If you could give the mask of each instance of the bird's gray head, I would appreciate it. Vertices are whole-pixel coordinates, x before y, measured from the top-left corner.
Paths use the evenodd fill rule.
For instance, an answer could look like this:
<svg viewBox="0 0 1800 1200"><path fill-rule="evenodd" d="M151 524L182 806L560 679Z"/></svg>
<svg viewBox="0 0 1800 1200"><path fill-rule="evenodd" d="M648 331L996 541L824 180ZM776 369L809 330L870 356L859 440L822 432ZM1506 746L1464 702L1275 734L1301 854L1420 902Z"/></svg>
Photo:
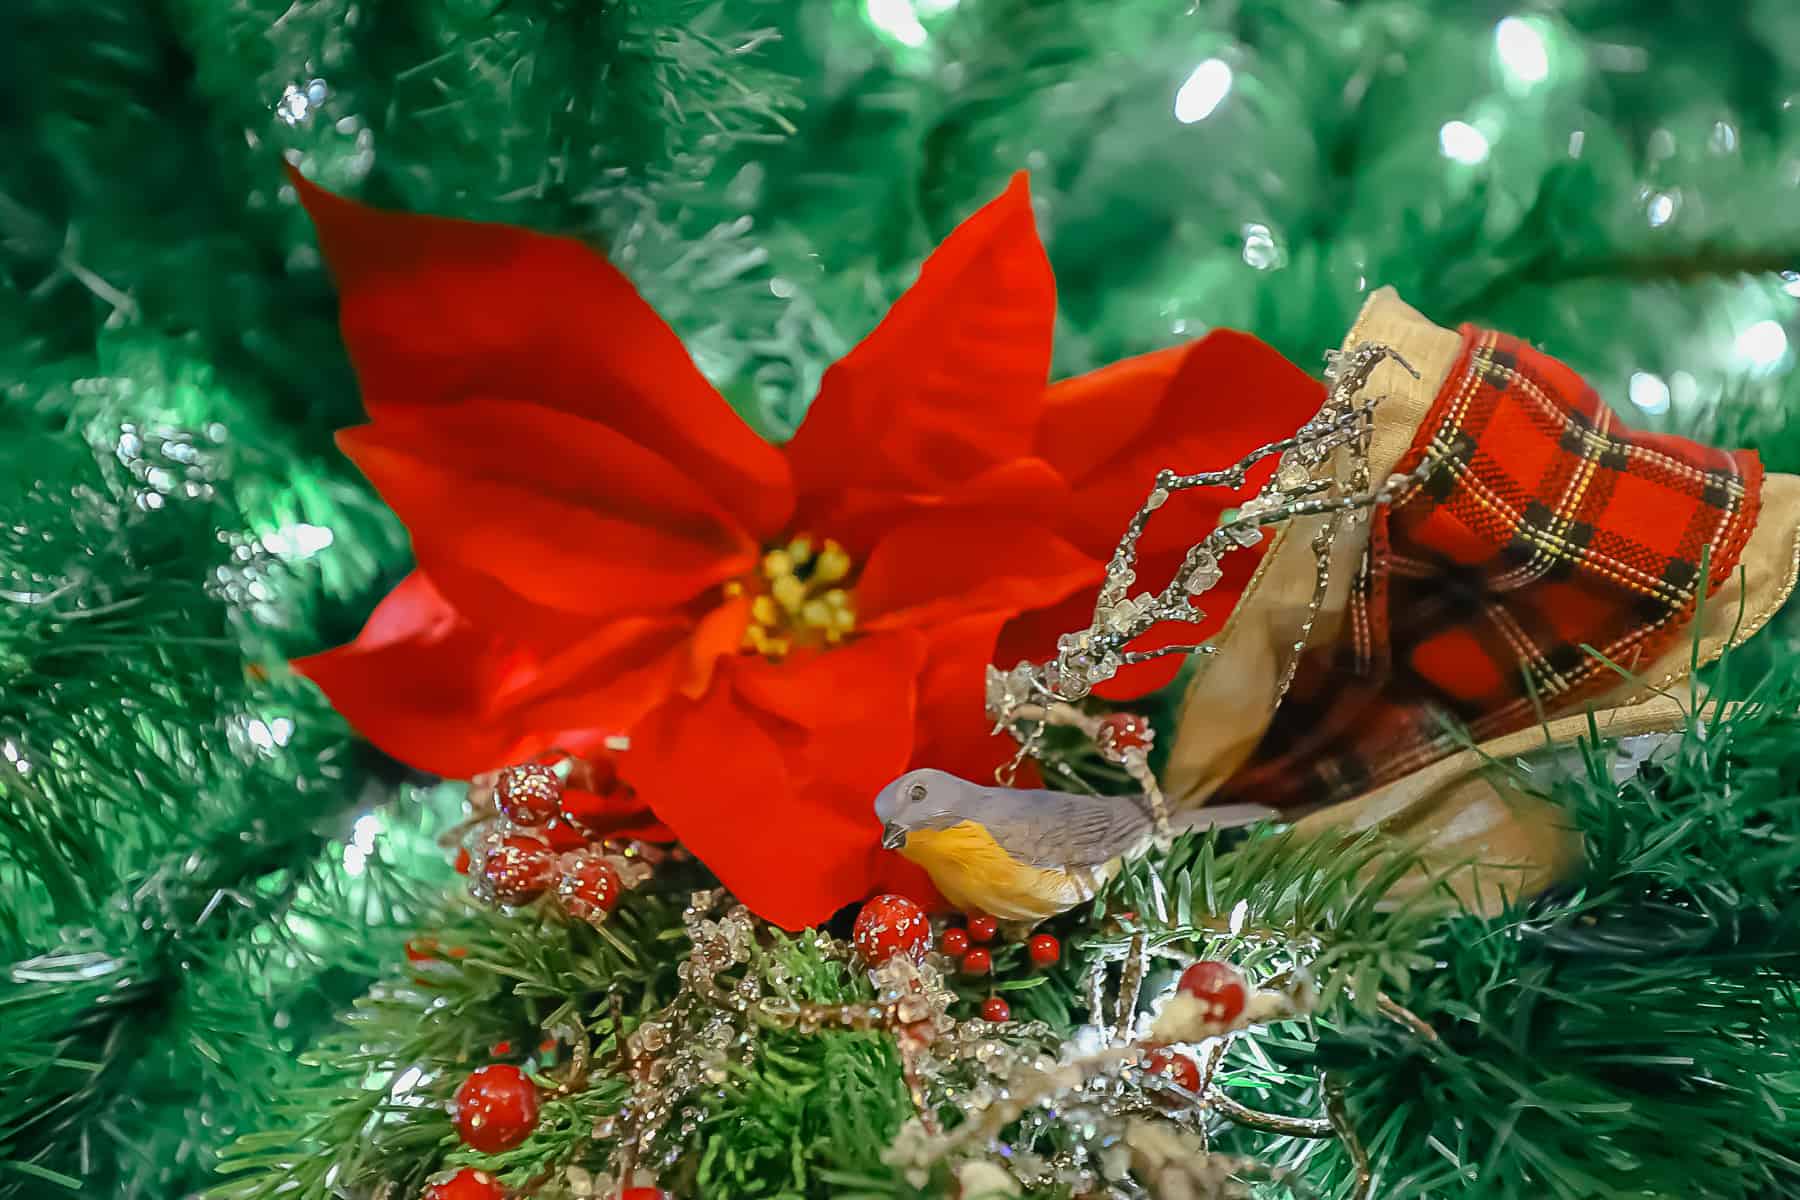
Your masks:
<svg viewBox="0 0 1800 1200"><path fill-rule="evenodd" d="M903 848L908 832L925 829L945 829L969 818L961 810L961 799L975 787L959 778L942 771L927 768L910 771L884 787L874 801L875 814L883 823L883 846L891 850Z"/></svg>

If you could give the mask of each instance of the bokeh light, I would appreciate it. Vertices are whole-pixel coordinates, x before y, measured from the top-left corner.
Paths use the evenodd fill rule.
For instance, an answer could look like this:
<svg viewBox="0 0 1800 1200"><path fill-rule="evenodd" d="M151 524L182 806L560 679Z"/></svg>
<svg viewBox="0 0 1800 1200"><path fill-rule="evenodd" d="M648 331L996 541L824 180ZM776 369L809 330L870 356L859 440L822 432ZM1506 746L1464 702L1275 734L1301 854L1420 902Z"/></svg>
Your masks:
<svg viewBox="0 0 1800 1200"><path fill-rule="evenodd" d="M1233 70L1223 60L1212 58L1199 63L1177 91L1174 102L1174 114L1179 122L1190 124L1204 120L1216 110L1230 91L1233 81Z"/></svg>

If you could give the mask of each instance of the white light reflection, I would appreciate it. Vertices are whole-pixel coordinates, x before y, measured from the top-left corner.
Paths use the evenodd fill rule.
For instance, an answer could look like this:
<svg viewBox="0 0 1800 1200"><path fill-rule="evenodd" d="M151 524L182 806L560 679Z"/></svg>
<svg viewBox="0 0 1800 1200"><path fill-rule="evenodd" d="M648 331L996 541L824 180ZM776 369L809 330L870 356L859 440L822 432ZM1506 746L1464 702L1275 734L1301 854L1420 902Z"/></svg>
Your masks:
<svg viewBox="0 0 1800 1200"><path fill-rule="evenodd" d="M1233 72L1228 64L1218 58L1211 58L1198 65L1177 91L1173 109L1176 119L1186 125L1204 120L1214 112L1228 95L1233 83Z"/></svg>
<svg viewBox="0 0 1800 1200"><path fill-rule="evenodd" d="M297 523L281 527L263 536L260 540L266 550L282 558L292 560L308 558L331 546L334 540L333 532L327 527L303 523Z"/></svg>
<svg viewBox="0 0 1800 1200"><path fill-rule="evenodd" d="M916 48L923 45L928 37L926 31L917 18L911 0L866 0L866 10L868 18L875 27L907 46Z"/></svg>
<svg viewBox="0 0 1800 1200"><path fill-rule="evenodd" d="M1669 411L1671 393L1668 384L1658 375L1642 371L1631 374L1628 387L1629 398L1634 405L1647 413L1658 414Z"/></svg>
<svg viewBox="0 0 1800 1200"><path fill-rule="evenodd" d="M376 838L383 828L379 818L372 814L366 814L357 818L352 830L352 836L344 851L343 864L347 873L353 876L362 874L368 858L373 851Z"/></svg>
<svg viewBox="0 0 1800 1200"><path fill-rule="evenodd" d="M1510 79L1528 87L1546 79L1549 72L1548 51L1542 35L1532 22L1516 17L1509 17L1499 22L1495 31L1496 48L1503 70Z"/></svg>
<svg viewBox="0 0 1800 1200"><path fill-rule="evenodd" d="M1279 265L1280 252L1267 226L1255 222L1244 226L1242 231L1244 238L1242 256L1245 263L1259 270L1267 270Z"/></svg>
<svg viewBox="0 0 1800 1200"><path fill-rule="evenodd" d="M1463 121L1450 121L1441 127L1439 137L1441 151L1447 157L1455 161L1471 165L1478 164L1487 158L1490 147L1487 138L1475 127Z"/></svg>
<svg viewBox="0 0 1800 1200"><path fill-rule="evenodd" d="M1651 195L1647 204L1647 215L1649 224L1653 227L1663 227L1678 213L1680 203L1678 193L1658 192Z"/></svg>
<svg viewBox="0 0 1800 1200"><path fill-rule="evenodd" d="M1754 368L1763 369L1772 367L1782 359L1788 348L1788 338L1781 325L1776 320L1766 319L1749 326L1739 332L1734 343L1735 352Z"/></svg>

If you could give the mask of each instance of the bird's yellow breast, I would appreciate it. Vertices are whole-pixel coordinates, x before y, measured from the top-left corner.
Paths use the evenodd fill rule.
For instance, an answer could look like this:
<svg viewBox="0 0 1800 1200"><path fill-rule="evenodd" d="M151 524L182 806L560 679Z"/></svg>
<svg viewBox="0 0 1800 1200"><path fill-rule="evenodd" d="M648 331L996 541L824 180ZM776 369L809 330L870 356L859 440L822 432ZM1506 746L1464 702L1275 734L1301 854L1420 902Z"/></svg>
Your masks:
<svg viewBox="0 0 1800 1200"><path fill-rule="evenodd" d="M1042 869L1023 864L1009 856L980 823L965 821L944 830L921 830L909 832L901 853L926 871L945 898L964 911L983 912L1007 921L1039 921L1064 911L1093 897L1096 888L1110 875L1113 863L1100 872Z"/></svg>

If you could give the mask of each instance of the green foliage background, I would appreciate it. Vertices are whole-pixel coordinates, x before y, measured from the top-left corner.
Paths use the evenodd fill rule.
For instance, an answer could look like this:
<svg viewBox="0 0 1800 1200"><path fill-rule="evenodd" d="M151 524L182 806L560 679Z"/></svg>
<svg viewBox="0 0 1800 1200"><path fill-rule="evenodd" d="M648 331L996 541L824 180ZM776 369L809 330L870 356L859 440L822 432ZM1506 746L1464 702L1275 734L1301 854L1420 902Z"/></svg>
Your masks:
<svg viewBox="0 0 1800 1200"><path fill-rule="evenodd" d="M1800 10L1783 0L1487 4L1462 0L960 0L13 0L0 6L0 1047L0 1195L192 1195L236 1136L334 1114L341 1124L238 1156L243 1196L278 1179L297 1144L345 1165L317 1186L358 1188L356 1162L414 1181L436 1162L443 1131L421 1115L378 1139L297 1055L315 1047L353 1093L389 1058L330 1028L421 923L467 921L436 906L448 871L431 842L455 804L361 745L282 661L347 637L408 563L404 534L329 443L360 411L312 237L277 169L290 154L326 185L386 204L577 233L607 248L684 336L704 370L771 437L792 429L825 366L871 326L937 237L1026 167L1062 293L1057 370L1069 373L1227 325L1251 329L1307 367L1338 341L1368 288L1389 282L1442 324L1476 319L1533 339L1581 369L1636 421L1760 446L1774 469L1800 469L1791 337L1800 287ZM1732 669L1759 702L1653 776L1620 789L1601 776L1560 793L1591 837L1592 877L1554 908L1487 925L1366 926L1363 957L1446 1036L1437 1055L1349 1012L1286 1052L1342 1071L1391 1195L1800 1195L1794 1154L1795 754L1792 632L1779 622ZM796 1079L745 1084L767 1145L721 1141L708 1191L744 1194L893 1188L856 1136L886 1129L900 1109L891 1091L783 1107L820 1077L881 1079L876 1046L796 1048ZM597 966L588 946L537 952L483 920L466 931L500 943L438 1042L386 1049L451 1064L538 1002L510 987L527 962L543 988ZM1244 1067L1272 1103L1308 1104L1306 1069L1273 1059ZM1275 1147L1328 1190L1346 1178L1329 1148ZM1268 878L1321 888L1303 856L1284 855ZM1108 948L1098 922L1065 930L1089 954ZM1039 986L1029 1004L1057 1017L1060 992Z"/></svg>

